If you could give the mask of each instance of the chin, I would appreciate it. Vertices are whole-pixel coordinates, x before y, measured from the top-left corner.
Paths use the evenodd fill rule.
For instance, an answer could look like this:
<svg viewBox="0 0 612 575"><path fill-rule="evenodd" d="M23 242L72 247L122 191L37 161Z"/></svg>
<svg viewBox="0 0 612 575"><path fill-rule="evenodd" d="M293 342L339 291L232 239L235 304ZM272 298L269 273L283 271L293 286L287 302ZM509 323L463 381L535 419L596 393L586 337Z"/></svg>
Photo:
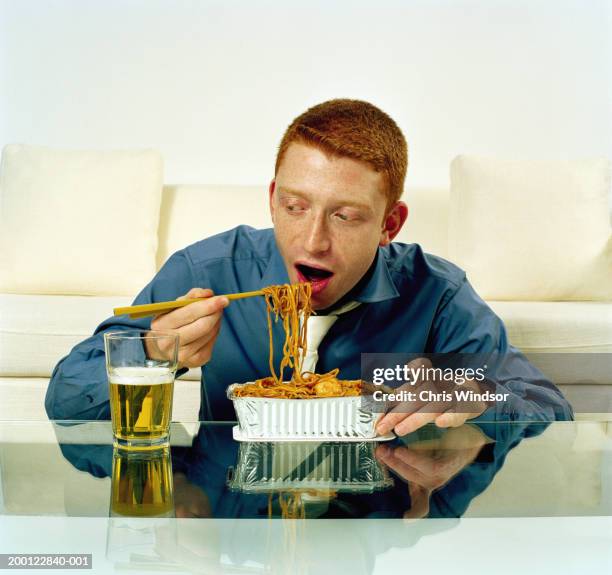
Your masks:
<svg viewBox="0 0 612 575"><path fill-rule="evenodd" d="M328 297L320 298L314 295L311 298L311 306L313 310L323 310L329 308L335 304L341 298L332 297Z"/></svg>
<svg viewBox="0 0 612 575"><path fill-rule="evenodd" d="M323 299L320 298L312 294L311 299L311 306L313 310L322 309L324 309L329 306L332 305L327 303L327 298Z"/></svg>

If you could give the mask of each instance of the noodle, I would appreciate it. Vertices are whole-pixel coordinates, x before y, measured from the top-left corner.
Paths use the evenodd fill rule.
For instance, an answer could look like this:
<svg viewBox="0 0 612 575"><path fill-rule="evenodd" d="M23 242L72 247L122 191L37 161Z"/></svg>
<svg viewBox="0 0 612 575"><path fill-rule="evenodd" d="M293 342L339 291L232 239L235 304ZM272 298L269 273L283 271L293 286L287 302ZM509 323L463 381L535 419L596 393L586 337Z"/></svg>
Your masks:
<svg viewBox="0 0 612 575"><path fill-rule="evenodd" d="M264 378L251 383L240 386L234 390L234 394L239 397L243 396L292 399L306 399L320 397L332 397L357 396L361 394L362 388L362 380L338 380L336 376L339 370L335 369L329 373L320 375L308 373L304 374L302 383L294 381L278 383L271 377Z"/></svg>
<svg viewBox="0 0 612 575"><path fill-rule="evenodd" d="M319 502L324 501L328 502L337 497L337 491L324 489L290 489L292 490L278 492L278 503L280 510L280 516L284 519L306 519L306 509L303 495L308 495L316 498ZM269 492L268 497L268 518L274 517L273 508L273 502L274 492Z"/></svg>
<svg viewBox="0 0 612 575"><path fill-rule="evenodd" d="M310 372L302 373L302 365L307 349L307 320L313 312L310 303L312 288L310 283L302 282L297 284L263 287L267 310L267 319L269 334L269 364L271 376L241 386L235 390L234 395L241 396L296 399L305 399L317 397L335 397L360 395L362 384L361 380L350 380L342 381L337 378L339 368L324 374L317 374ZM272 318L273 313L275 322L282 319L285 336L283 351L278 376L274 366ZM283 374L286 367L293 368L293 374L290 382L283 381Z"/></svg>
<svg viewBox="0 0 612 575"><path fill-rule="evenodd" d="M270 371L276 384L282 384L282 377L285 367L294 367L293 380L302 382L301 368L307 347L307 320L313 312L310 303L312 288L310 283L305 282L291 285L271 286L263 288L267 309L270 351L269 359ZM282 318L285 335L285 340L283 348L283 356L279 369L280 377L276 375L273 359L273 337L271 316L273 312L275 316L275 322Z"/></svg>

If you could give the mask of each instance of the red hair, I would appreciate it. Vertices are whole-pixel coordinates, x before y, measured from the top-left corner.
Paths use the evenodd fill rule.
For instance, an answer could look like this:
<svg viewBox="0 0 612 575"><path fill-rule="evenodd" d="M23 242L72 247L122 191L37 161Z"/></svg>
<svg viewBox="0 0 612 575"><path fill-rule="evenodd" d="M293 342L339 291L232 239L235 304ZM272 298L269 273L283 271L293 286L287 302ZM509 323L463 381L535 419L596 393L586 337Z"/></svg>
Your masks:
<svg viewBox="0 0 612 575"><path fill-rule="evenodd" d="M275 169L276 174L290 144L296 142L314 146L331 155L351 158L365 163L383 175L385 184L384 192L387 199L387 208L391 208L402 195L408 162L408 153L406 140L394 120L377 107L365 101L346 99L333 99L312 107L295 119L287 129L281 141L277 155Z"/></svg>

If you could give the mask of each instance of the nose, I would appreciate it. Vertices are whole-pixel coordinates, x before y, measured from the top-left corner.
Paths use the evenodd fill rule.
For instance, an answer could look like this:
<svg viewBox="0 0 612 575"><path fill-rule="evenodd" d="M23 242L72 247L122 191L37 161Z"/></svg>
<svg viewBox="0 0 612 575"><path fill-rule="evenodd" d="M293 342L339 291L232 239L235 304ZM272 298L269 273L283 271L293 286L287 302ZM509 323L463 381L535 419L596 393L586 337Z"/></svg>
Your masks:
<svg viewBox="0 0 612 575"><path fill-rule="evenodd" d="M317 214L308 222L308 228L306 232L305 250L311 254L321 254L329 251L331 244L328 227L326 222L324 214Z"/></svg>

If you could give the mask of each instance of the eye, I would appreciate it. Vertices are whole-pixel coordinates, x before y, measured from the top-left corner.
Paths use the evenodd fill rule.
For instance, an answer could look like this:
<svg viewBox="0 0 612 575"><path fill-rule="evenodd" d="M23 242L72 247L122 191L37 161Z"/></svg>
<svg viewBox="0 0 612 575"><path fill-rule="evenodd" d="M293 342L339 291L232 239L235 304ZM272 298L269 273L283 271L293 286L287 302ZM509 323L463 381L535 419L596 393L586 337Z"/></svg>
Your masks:
<svg viewBox="0 0 612 575"><path fill-rule="evenodd" d="M342 222L352 223L360 221L362 219L360 214L352 210L344 210L340 211L334 212L333 216L337 219Z"/></svg>
<svg viewBox="0 0 612 575"><path fill-rule="evenodd" d="M286 204L285 207L286 210L291 213L299 213L303 211L304 211L304 207L298 204Z"/></svg>
<svg viewBox="0 0 612 575"><path fill-rule="evenodd" d="M309 207L307 203L297 198L290 198L281 200L281 204L284 210L287 215L294 216L301 216L306 213Z"/></svg>

